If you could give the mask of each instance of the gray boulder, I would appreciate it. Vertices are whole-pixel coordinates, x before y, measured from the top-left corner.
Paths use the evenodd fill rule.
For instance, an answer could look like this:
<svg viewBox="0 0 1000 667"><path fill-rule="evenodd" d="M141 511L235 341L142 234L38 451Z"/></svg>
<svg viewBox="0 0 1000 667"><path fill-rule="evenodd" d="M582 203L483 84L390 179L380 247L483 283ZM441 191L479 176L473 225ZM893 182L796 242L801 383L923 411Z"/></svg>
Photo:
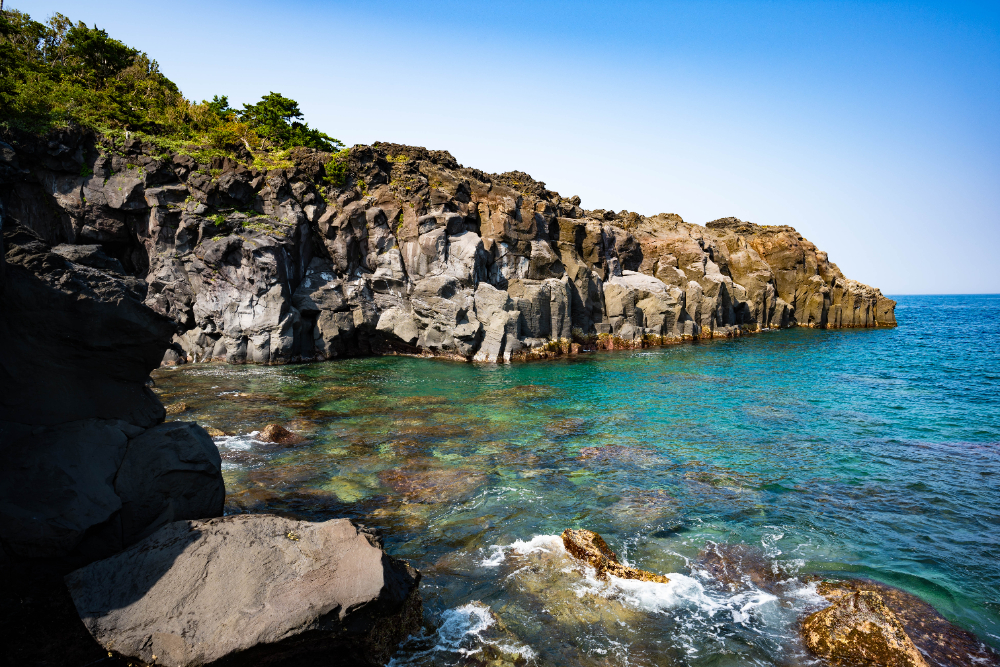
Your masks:
<svg viewBox="0 0 1000 667"><path fill-rule="evenodd" d="M129 659L181 667L208 664L299 664L319 659L329 665L385 665L400 641L418 629L422 613L418 587L420 576L412 567L385 554L378 539L344 518L315 524L268 515L242 515L204 521L185 521L169 524L133 548L75 571L65 578L73 601L88 630L102 646Z"/></svg>

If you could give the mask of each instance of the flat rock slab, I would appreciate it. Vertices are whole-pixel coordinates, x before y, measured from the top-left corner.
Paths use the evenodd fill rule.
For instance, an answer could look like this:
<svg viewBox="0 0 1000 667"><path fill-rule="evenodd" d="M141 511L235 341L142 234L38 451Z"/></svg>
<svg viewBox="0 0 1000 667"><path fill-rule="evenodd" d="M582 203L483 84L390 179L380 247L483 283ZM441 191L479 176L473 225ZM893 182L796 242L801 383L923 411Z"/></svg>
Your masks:
<svg viewBox="0 0 1000 667"><path fill-rule="evenodd" d="M417 589L420 576L412 567L383 553L377 538L344 519L313 524L269 515L241 515L203 521L182 521L169 524L126 551L73 572L65 578L73 601L87 629L105 649L144 663L186 667L211 663L273 665L321 659L324 664L385 665L400 641L420 627L421 603Z"/></svg>

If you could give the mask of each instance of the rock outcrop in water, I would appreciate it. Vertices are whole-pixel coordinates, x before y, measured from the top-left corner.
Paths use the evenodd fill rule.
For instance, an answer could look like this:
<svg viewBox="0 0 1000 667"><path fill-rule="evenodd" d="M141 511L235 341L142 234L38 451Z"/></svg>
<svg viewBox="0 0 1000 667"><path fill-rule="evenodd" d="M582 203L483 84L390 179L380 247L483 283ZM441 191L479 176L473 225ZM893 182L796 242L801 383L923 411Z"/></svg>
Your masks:
<svg viewBox="0 0 1000 667"><path fill-rule="evenodd" d="M831 602L831 606L810 615L803 620L802 635L807 647L833 667L866 664L893 667L973 667L977 665L1000 665L1000 656L970 633L955 626L944 618L930 605L916 597L893 587L867 580L848 580L844 581L823 581L816 590Z"/></svg>
<svg viewBox="0 0 1000 667"><path fill-rule="evenodd" d="M0 193L11 217L56 244L100 246L108 260L150 283L146 303L181 326L165 362L220 360L236 363L278 363L387 352L423 353L494 362L600 347L633 347L787 326L866 327L894 325L894 304L877 290L845 278L824 254L790 227L768 227L728 218L698 226L669 213L648 217L628 212L584 211L579 197L564 198L524 173L489 174L460 166L449 153L393 144L354 147L345 159L346 177L335 185L325 169L333 155L306 149L292 151L293 167L260 173L228 159L199 164L187 154L164 154L136 140L119 143L65 131L46 139L12 138L0 148Z"/></svg>
<svg viewBox="0 0 1000 667"><path fill-rule="evenodd" d="M656 583L668 583L669 579L663 575L659 575L622 564L615 554L599 534L583 529L566 529L561 536L565 549L575 557L585 562L596 570L596 574L599 579L605 579L609 574L624 579L631 579Z"/></svg>
<svg viewBox="0 0 1000 667"><path fill-rule="evenodd" d="M385 554L375 536L360 532L346 520L315 524L252 515L206 522L183 521L221 516L225 495L219 451L206 431L193 422L163 422L167 412L147 385L177 329L173 320L145 306L146 282L129 275L98 246L49 246L30 230L5 220L0 211L4 263L0 264L0 444L0 620L8 628L14 620L30 627L29 638L5 638L5 650L23 662L37 657L31 638L64 661L101 662L106 651L147 663L201 664L238 652L259 664L295 661L318 650L336 649L345 664L384 664L399 643L420 621L419 574ZM76 604L102 651L66 610L66 592L57 581L70 568L89 563L69 576ZM275 439L286 445L294 435L281 428ZM38 602L39 589L54 601ZM176 403L173 413L184 413L188 406Z"/></svg>
<svg viewBox="0 0 1000 667"><path fill-rule="evenodd" d="M312 524L268 515L241 515L206 521L175 522L129 550L68 575L68 587L82 619L96 639L108 650L143 663L184 667L216 663L265 665L292 664L385 665L400 641L419 628L423 611L417 588L420 576L413 568L384 554L378 539L344 519Z"/></svg>

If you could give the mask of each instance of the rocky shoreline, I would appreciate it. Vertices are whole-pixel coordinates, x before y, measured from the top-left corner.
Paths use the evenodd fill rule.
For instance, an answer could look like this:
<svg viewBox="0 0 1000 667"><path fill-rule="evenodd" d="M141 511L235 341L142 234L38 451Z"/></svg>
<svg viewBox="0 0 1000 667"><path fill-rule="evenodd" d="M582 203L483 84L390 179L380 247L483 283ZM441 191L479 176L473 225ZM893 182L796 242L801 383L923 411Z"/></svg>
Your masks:
<svg viewBox="0 0 1000 667"><path fill-rule="evenodd" d="M844 277L835 264L791 227L757 225L730 217L695 226L670 213L648 217L627 211L583 210L579 197L562 197L525 173L489 174L459 165L448 152L387 143L355 147L343 155L301 148L290 151L288 168L257 171L226 157L200 163L188 154L164 152L152 144L67 130L46 137L8 136L0 147L0 191L9 219L31 229L74 261L141 278L148 282L147 306L176 322L177 329L162 362L286 363L385 353L421 354L495 363L601 349L625 349L795 326L826 328L894 326L894 302L875 289Z"/></svg>
<svg viewBox="0 0 1000 667"><path fill-rule="evenodd" d="M145 305L146 283L120 273L120 266L98 247L52 247L31 230L0 216L4 252L0 272L0 450L5 462L0 471L0 606L5 652L23 664L164 664L286 664L333 654L348 664L384 664L404 638L420 625L419 572L383 552L379 536L345 520L313 524L257 514L222 519L225 495L220 453L207 431L194 422L164 421L167 412L149 387L149 373L158 366L175 330L174 322ZM228 605L242 590L243 604L236 609Z"/></svg>
<svg viewBox="0 0 1000 667"><path fill-rule="evenodd" d="M374 354L412 354L497 364L602 349L629 349L796 326L827 328L893 326L895 304L875 289L845 278L826 256L789 227L765 227L728 218L700 227L669 213L656 216L582 210L579 197L564 198L519 171L495 176L461 166L446 152L389 144L356 147L342 156L295 148L288 168L258 173L228 158L201 165L184 153L162 154L153 145L67 130L46 137L6 136L0 144L0 229L2 233L0 352L0 438L6 463L0 475L0 555L5 571L4 618L48 616L55 625L30 631L75 655L148 664L285 664L332 653L345 664L386 664L398 644L421 626L419 572L386 554L377 535L344 519L310 524L259 513L221 518L225 495L219 451L204 428L193 422L163 422L168 414L149 386L149 373L159 365L209 361L278 364ZM660 583L668 578L623 566L599 536L591 534L578 547L611 573ZM25 593L33 588L50 592L48 607ZM18 643L15 653L31 662L32 649ZM338 158L345 161L339 178L329 172ZM233 596L241 600L238 616L229 617ZM273 428L275 442L296 435Z"/></svg>

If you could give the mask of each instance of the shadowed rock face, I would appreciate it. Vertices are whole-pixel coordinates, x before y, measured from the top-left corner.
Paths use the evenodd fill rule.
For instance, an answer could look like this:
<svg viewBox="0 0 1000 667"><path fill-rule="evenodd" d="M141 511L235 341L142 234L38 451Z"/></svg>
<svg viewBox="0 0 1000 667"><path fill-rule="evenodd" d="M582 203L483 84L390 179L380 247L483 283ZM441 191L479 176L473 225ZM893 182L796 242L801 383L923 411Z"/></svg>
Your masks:
<svg viewBox="0 0 1000 667"><path fill-rule="evenodd" d="M596 569L598 579L605 579L610 574L625 579L632 579L660 583L666 583L670 580L667 577L621 564L617 557L600 535L591 531L580 529L566 529L562 535L563 544L568 552Z"/></svg>
<svg viewBox="0 0 1000 667"><path fill-rule="evenodd" d="M338 188L323 180L328 154L297 148L295 168L259 173L230 162L200 166L190 156L155 157L155 148L133 140L122 145L82 136L60 138L74 144L79 163L53 162L38 141L26 138L0 153L18 167L1 171L0 196L10 203L8 215L60 246L64 254L147 279L146 303L181 327L163 362L219 360L235 363L276 363L388 352L420 353L489 362L562 354L595 347L633 347L787 326L838 327L893 326L895 304L875 289L845 278L825 254L788 227L766 227L727 217L699 227L671 213L648 217L628 212L584 211L579 197L564 198L520 171L495 175L460 166L449 153L393 144L354 147L349 155L347 184Z"/></svg>
<svg viewBox="0 0 1000 667"><path fill-rule="evenodd" d="M105 648L129 659L184 667L205 664L312 664L307 661L321 657L327 665L384 665L400 641L418 629L422 612L418 590L419 574L407 564L385 555L377 538L343 519L311 524L268 515L243 515L205 521L173 522L131 549L71 573L66 579L72 598L87 628Z"/></svg>
<svg viewBox="0 0 1000 667"><path fill-rule="evenodd" d="M121 266L96 246L49 246L30 231L3 218L4 262L0 292L0 454L0 545L5 554L19 559L42 558L75 564L101 558L135 542L170 521L221 515L224 497L220 454L206 432L194 423L160 424L166 411L146 384L176 329L172 321L143 304L147 289L143 280L121 274Z"/></svg>

